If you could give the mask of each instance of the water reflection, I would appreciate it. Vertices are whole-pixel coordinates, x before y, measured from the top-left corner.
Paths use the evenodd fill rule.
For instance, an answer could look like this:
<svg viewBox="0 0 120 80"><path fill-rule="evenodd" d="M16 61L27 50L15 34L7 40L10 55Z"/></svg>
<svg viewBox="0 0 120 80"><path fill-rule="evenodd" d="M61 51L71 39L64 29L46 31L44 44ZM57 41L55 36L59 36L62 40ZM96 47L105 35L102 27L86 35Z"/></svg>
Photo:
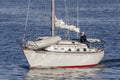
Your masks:
<svg viewBox="0 0 120 80"><path fill-rule="evenodd" d="M71 80L82 79L86 79L84 80L88 79L92 79L90 80L94 79L98 79L99 78L100 80L100 76L98 75L99 71L101 71L103 67L104 66L100 67L102 66L100 65L97 66L93 68L89 68L77 69L57 69L59 68L55 69L38 69L30 70L26 75L26 80Z"/></svg>

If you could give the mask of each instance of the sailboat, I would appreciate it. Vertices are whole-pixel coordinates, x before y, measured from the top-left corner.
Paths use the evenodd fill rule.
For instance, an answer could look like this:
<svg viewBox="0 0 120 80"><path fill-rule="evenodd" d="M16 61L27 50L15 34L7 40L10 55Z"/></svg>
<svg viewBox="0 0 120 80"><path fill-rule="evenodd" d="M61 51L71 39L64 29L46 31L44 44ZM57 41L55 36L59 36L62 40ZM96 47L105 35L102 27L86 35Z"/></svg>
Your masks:
<svg viewBox="0 0 120 80"><path fill-rule="evenodd" d="M52 0L52 28L51 33L52 31L52 36L47 37L49 36L40 37L37 39L33 41L26 41L25 45L24 45L22 50L23 50L24 55L25 55L28 62L30 66L30 68L78 68L94 66L98 64L102 59L104 56L104 52L103 48L104 42L102 40L98 39L86 39L88 40L90 45L88 46L87 44L83 43L78 40L64 40L59 36L55 36L54 34L54 30L56 26L56 23L58 26L56 27L62 28L63 24L65 24L66 23L62 22L55 17L54 10L54 0ZM79 32L79 28L73 29L73 26L69 25L67 25L68 29L75 30L73 31ZM99 43L99 45L95 46L94 45L93 43Z"/></svg>

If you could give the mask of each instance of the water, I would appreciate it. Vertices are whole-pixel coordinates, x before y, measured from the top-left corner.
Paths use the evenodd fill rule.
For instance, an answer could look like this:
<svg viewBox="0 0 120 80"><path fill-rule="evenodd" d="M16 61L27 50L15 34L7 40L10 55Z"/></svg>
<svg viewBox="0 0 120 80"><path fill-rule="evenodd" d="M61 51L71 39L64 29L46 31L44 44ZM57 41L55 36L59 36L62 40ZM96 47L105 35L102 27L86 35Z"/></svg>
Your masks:
<svg viewBox="0 0 120 80"><path fill-rule="evenodd" d="M79 25L80 29L86 33L87 37L98 38L102 39L106 42L105 45L105 56L101 63L96 66L91 68L75 69L44 69L30 70L26 59L22 52L21 48L19 44L23 37L24 31L25 20L28 1L29 0L0 0L0 80L105 80L119 80L120 78L120 25L120 0L78 0L79 6L78 4L79 10L78 9L79 15ZM39 36L50 35L51 23L50 19L51 11L51 0L31 0L31 5L29 17L27 30L26 32L26 36L27 40L32 40L38 37ZM77 0L67 0L67 11L65 14L65 9L64 0L56 0L56 11L56 15L59 19L63 19L65 21L69 24L77 25ZM64 38L65 30L56 29L59 31L54 33L59 34ZM72 38L76 38L76 33L72 32L70 32L70 37ZM64 18L66 17L67 19Z"/></svg>

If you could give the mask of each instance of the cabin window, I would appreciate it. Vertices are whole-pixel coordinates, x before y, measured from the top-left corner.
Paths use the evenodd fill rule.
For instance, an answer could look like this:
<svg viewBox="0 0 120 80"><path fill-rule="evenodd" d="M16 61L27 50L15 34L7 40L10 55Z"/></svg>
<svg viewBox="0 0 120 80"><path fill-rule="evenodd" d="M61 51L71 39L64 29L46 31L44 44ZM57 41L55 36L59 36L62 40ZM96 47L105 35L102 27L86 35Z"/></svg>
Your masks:
<svg viewBox="0 0 120 80"><path fill-rule="evenodd" d="M86 48L83 48L83 51L87 51Z"/></svg>
<svg viewBox="0 0 120 80"><path fill-rule="evenodd" d="M80 49L77 49L77 51L80 51Z"/></svg>
<svg viewBox="0 0 120 80"><path fill-rule="evenodd" d="M68 49L68 51L71 51L71 49Z"/></svg>
<svg viewBox="0 0 120 80"><path fill-rule="evenodd" d="M72 42L72 44L75 44L75 42Z"/></svg>

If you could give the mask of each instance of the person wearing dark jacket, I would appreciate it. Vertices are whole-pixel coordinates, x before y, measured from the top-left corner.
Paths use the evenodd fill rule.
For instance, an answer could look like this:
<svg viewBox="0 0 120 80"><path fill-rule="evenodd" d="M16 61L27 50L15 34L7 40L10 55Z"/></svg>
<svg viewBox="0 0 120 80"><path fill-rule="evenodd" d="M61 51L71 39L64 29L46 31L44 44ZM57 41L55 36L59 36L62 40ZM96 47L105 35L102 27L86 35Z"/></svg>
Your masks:
<svg viewBox="0 0 120 80"><path fill-rule="evenodd" d="M85 44L89 43L87 40L86 36L84 32L81 32L80 42L83 43L87 43Z"/></svg>

